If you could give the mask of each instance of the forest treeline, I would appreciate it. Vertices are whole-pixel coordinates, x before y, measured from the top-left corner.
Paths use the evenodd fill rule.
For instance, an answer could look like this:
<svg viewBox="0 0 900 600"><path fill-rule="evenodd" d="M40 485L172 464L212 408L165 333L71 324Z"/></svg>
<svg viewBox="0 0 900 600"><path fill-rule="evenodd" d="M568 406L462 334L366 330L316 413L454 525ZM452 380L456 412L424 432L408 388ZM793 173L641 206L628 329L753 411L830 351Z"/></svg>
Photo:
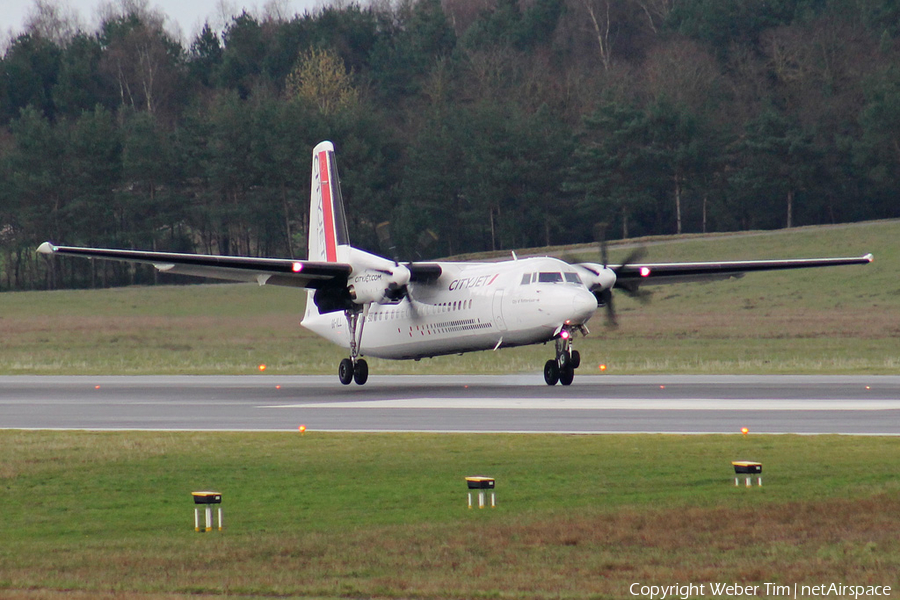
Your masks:
<svg viewBox="0 0 900 600"><path fill-rule="evenodd" d="M335 143L354 245L380 252L374 225L389 219L400 258L591 241L595 222L607 222L609 237L769 228L900 216L900 2L894 0L383 0L367 4L339 3L296 16L241 12L219 31L207 25L189 41L169 32L164 17L139 0L108 5L95 32L76 26L52 0L37 0L24 29L8 39L0 61L0 290L153 282L151 270L85 261L57 261L53 269L33 251L45 239L61 244L263 256L305 257L311 147L324 138ZM415 241L426 228L437 233L437 242L423 249Z"/></svg>

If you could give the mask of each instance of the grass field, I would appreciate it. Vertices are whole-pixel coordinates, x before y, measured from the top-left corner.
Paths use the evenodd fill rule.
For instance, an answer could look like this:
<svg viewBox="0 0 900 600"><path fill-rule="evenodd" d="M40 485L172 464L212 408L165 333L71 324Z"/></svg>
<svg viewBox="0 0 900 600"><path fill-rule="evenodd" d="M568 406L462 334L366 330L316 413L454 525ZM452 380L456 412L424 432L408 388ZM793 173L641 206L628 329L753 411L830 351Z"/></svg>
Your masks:
<svg viewBox="0 0 900 600"><path fill-rule="evenodd" d="M607 363L609 373L900 373L900 221L888 221L833 227L646 240L649 261L744 259L756 258L876 255L872 265L753 275L736 280L655 287L651 303L640 304L621 293L616 296L620 328L608 330L600 312L591 323L592 335L578 342L587 372ZM345 352L297 326L306 300L301 290L250 285L199 285L0 294L0 374L184 374L251 373L263 362L273 374L332 373ZM484 373L539 372L551 349L541 346L411 362L370 361L372 373ZM630 250L612 248L613 261ZM595 248L583 253L584 259L597 260Z"/></svg>
<svg viewBox="0 0 900 600"><path fill-rule="evenodd" d="M900 588L900 481L896 464L900 443L897 438L768 436L620 436L357 434L121 433L0 431L0 596L4 599L233 597L394 598L628 598L630 584L664 585L692 583L893 585ZM224 532L194 533L191 491L211 488L222 493L226 525ZM497 509L467 510L465 475L486 474L497 478ZM730 460L755 459L764 463L764 487L734 487Z"/></svg>

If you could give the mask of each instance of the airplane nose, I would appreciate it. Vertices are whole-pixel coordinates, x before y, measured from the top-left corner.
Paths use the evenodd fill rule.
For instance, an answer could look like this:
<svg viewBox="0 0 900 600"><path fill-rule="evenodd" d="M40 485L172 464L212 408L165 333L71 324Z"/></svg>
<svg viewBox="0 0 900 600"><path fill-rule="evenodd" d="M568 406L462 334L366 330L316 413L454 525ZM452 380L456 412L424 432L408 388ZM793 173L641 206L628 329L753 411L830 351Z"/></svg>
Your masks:
<svg viewBox="0 0 900 600"><path fill-rule="evenodd" d="M582 323L588 320L598 308L596 297L590 292L585 289L579 289L573 296L572 302L573 316L570 320L574 323Z"/></svg>

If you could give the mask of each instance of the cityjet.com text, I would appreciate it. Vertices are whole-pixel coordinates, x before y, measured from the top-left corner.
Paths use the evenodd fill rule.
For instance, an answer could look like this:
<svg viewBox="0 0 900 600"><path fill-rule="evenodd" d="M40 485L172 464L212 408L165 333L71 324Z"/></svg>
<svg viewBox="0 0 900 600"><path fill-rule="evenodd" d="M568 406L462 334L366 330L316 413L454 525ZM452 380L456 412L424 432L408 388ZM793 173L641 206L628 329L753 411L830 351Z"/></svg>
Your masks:
<svg viewBox="0 0 900 600"><path fill-rule="evenodd" d="M860 598L891 596L891 586L851 585L840 583L826 583L815 585L796 584L788 585L769 583L747 585L736 583L717 583L657 585L650 585L637 582L632 584L629 589L631 595L653 600L681 599L686 600L693 597L708 596L718 597L767 596L789 598L834 597L859 599Z"/></svg>

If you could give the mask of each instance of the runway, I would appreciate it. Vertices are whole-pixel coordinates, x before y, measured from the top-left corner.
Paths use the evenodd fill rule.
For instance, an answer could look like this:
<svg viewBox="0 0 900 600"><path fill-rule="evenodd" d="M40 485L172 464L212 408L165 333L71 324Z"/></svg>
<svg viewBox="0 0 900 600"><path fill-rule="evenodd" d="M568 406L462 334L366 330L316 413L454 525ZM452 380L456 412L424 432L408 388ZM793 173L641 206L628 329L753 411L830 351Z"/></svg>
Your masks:
<svg viewBox="0 0 900 600"><path fill-rule="evenodd" d="M0 429L295 431L304 424L308 431L503 432L600 434L605 433L737 433L743 426L756 433L900 435L900 376L578 376L572 386L547 387L539 374L508 376L372 376L366 386L341 386L336 376L146 376L0 377Z"/></svg>

